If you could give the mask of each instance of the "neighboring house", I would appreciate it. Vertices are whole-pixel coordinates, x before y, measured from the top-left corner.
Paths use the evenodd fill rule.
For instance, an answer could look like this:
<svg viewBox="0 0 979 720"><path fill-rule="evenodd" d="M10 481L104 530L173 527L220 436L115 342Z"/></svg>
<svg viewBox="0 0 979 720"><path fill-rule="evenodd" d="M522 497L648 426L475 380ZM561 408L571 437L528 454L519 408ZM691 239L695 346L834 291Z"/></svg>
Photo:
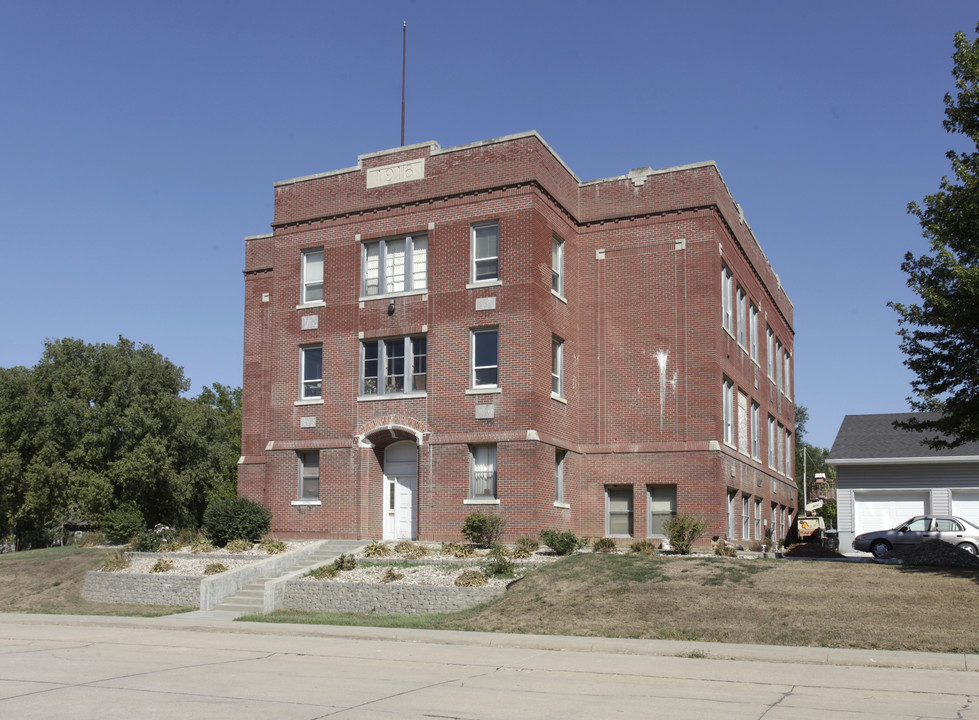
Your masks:
<svg viewBox="0 0 979 720"><path fill-rule="evenodd" d="M926 434L896 429L893 422L909 418L913 414L846 415L826 462L836 467L838 525L841 549L849 550L854 537L862 532L891 528L917 514L954 514L979 525L979 443L971 443L949 450L933 450L923 443Z"/></svg>
<svg viewBox="0 0 979 720"><path fill-rule="evenodd" d="M287 537L459 539L464 518L476 510L506 516L506 540L557 528L592 537L663 538L663 523L675 513L689 513L707 522L706 538L725 536L740 540L784 535L794 508L793 306L713 162L661 170L639 169L622 176L582 183L536 132L445 149L431 142L360 156L356 167L275 183L273 233L246 239L243 453L239 468L239 492L272 508L274 533Z"/></svg>

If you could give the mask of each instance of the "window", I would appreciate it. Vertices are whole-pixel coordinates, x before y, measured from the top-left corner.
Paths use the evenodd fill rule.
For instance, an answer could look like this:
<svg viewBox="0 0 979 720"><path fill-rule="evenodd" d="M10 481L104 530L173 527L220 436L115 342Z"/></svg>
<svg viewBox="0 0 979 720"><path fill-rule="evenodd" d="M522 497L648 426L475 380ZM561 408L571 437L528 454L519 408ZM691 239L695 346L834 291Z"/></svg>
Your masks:
<svg viewBox="0 0 979 720"><path fill-rule="evenodd" d="M316 345L301 348L301 399L320 399L322 395L322 346Z"/></svg>
<svg viewBox="0 0 979 720"><path fill-rule="evenodd" d="M563 297L564 291L563 281L564 275L564 241L555 235L552 239L552 291L558 295Z"/></svg>
<svg viewBox="0 0 979 720"><path fill-rule="evenodd" d="M785 472L786 476L792 476L792 458L793 454L792 445L792 433L786 430L785 435Z"/></svg>
<svg viewBox="0 0 979 720"><path fill-rule="evenodd" d="M777 469L780 473L784 473L785 468L784 467L785 454L784 443L784 432L782 424L778 424L777 435L777 444L778 442L776 462L777 460Z"/></svg>
<svg viewBox="0 0 979 720"><path fill-rule="evenodd" d="M555 451L555 503L562 504L565 502L564 497L564 483L565 463L567 451L559 449Z"/></svg>
<svg viewBox="0 0 979 720"><path fill-rule="evenodd" d="M787 398L791 398L790 381L791 356L787 349L784 356L784 392Z"/></svg>
<svg viewBox="0 0 979 720"><path fill-rule="evenodd" d="M301 451L298 453L299 467L299 476L298 499L302 501L315 500L319 500L319 451Z"/></svg>
<svg viewBox="0 0 979 720"><path fill-rule="evenodd" d="M751 457L756 460L760 460L760 407L757 403L751 402Z"/></svg>
<svg viewBox="0 0 979 720"><path fill-rule="evenodd" d="M552 338L552 386L551 391L553 396L559 397L563 397L563 341L557 338Z"/></svg>
<svg viewBox="0 0 979 720"><path fill-rule="evenodd" d="M472 382L472 388L493 388L498 387L498 328L481 330L473 330L471 334Z"/></svg>
<svg viewBox="0 0 979 720"><path fill-rule="evenodd" d="M736 525L735 520L736 496L738 494L734 491L728 491L727 516L727 537L731 538L735 537L735 529Z"/></svg>
<svg viewBox="0 0 979 720"><path fill-rule="evenodd" d="M780 341L776 339L774 360L776 371L776 385L780 392L784 390L783 380L782 346Z"/></svg>
<svg viewBox="0 0 979 720"><path fill-rule="evenodd" d="M726 266L722 265L721 278L721 297L722 319L722 325L724 329L733 334L733 319L732 315L733 287L732 289L733 278L731 273Z"/></svg>
<svg viewBox="0 0 979 720"><path fill-rule="evenodd" d="M754 539L759 540L763 539L762 526L762 499L756 498L754 505Z"/></svg>
<svg viewBox="0 0 979 720"><path fill-rule="evenodd" d="M497 222L475 225L471 226L472 240L472 282L479 282L497 280L499 276L499 226Z"/></svg>
<svg viewBox="0 0 979 720"><path fill-rule="evenodd" d="M758 330L758 316L759 312L757 307L752 303L750 306L750 320L749 331L750 353L750 358L757 363L759 359Z"/></svg>
<svg viewBox="0 0 979 720"><path fill-rule="evenodd" d="M935 531L940 532L963 532L964 528L959 523L954 520L946 518L935 518Z"/></svg>
<svg viewBox="0 0 979 720"><path fill-rule="evenodd" d="M369 296L424 290L427 286L427 251L428 237L424 235L410 236L364 242L362 248L362 295Z"/></svg>
<svg viewBox="0 0 979 720"><path fill-rule="evenodd" d="M749 496L742 494L742 539L750 539L750 505Z"/></svg>
<svg viewBox="0 0 979 720"><path fill-rule="evenodd" d="M740 346L747 349L747 307L746 294L742 288L738 285L737 290L737 341Z"/></svg>
<svg viewBox="0 0 979 720"><path fill-rule="evenodd" d="M738 396L738 451L747 456L749 451L748 422L748 400L747 395L739 391Z"/></svg>
<svg viewBox="0 0 979 720"><path fill-rule="evenodd" d="M478 499L491 500L497 498L497 445L475 445L470 447L470 499Z"/></svg>
<svg viewBox="0 0 979 720"><path fill-rule="evenodd" d="M776 465L776 420L770 416L768 418L768 464L770 468L775 469Z"/></svg>
<svg viewBox="0 0 979 720"><path fill-rule="evenodd" d="M607 536L633 536L633 491L632 486L606 486Z"/></svg>
<svg viewBox="0 0 979 720"><path fill-rule="evenodd" d="M649 514L648 525L648 536L666 536L666 524L669 519L677 515L677 489L675 485L651 485L647 487L648 493L648 510Z"/></svg>
<svg viewBox="0 0 979 720"><path fill-rule="evenodd" d="M427 389L427 337L403 337L361 342L361 395L383 395L402 394L407 392L424 393Z"/></svg>
<svg viewBox="0 0 979 720"><path fill-rule="evenodd" d="M734 439L734 386L732 382L725 378L723 382L722 392L723 398L723 441L729 445L733 445Z"/></svg>
<svg viewBox="0 0 979 720"><path fill-rule="evenodd" d="M766 349L767 361L767 371L769 378L774 379L774 335L772 330L768 327L767 332L767 345Z"/></svg>
<svg viewBox="0 0 979 720"><path fill-rule="evenodd" d="M302 275L303 281L301 302L304 304L323 301L323 273L324 251L320 250L307 250L302 253Z"/></svg>

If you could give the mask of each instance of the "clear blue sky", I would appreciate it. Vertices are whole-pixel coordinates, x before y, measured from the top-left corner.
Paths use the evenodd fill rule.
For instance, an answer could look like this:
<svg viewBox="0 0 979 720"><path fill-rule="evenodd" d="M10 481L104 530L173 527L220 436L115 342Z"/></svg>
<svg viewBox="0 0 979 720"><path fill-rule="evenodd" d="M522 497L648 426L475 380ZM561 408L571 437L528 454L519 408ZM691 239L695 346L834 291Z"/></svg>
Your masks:
<svg viewBox="0 0 979 720"><path fill-rule="evenodd" d="M961 144L942 130L943 94L953 88L950 57L955 30L974 35L979 9L975 1L555 2L307 2L303 1L83 2L0 2L0 367L36 364L46 338L77 337L89 342L114 342L119 335L151 345L185 369L195 392L213 382L241 384L243 237L270 231L274 181L352 166L358 155L399 146L402 20L408 21L407 144L434 139L445 147L536 129L583 181L622 174L631 169L715 160L795 305L795 400L810 409L809 441L829 448L845 414L905 411L911 383L898 346L896 315L885 302L912 299L899 266L904 252L927 247L905 205L935 190L949 167L944 152Z"/></svg>

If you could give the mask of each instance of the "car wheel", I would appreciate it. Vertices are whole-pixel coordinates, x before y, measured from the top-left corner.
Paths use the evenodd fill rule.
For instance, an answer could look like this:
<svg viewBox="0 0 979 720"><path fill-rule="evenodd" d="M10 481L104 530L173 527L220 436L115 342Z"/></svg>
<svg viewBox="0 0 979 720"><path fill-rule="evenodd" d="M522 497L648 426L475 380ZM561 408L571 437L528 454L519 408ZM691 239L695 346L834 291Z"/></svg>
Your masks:
<svg viewBox="0 0 979 720"><path fill-rule="evenodd" d="M890 554L891 546L886 541L878 540L871 545L870 550L874 557L880 559L886 558Z"/></svg>
<svg viewBox="0 0 979 720"><path fill-rule="evenodd" d="M965 542L967 543L962 543L957 546L958 548L967 552L973 555L977 555L977 547L971 543Z"/></svg>

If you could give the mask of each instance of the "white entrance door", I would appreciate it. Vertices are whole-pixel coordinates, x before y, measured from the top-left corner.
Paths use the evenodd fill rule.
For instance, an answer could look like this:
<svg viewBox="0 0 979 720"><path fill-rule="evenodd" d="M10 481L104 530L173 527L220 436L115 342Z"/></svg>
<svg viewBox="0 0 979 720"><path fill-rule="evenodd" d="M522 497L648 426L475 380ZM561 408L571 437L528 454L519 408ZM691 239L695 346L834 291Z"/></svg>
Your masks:
<svg viewBox="0 0 979 720"><path fill-rule="evenodd" d="M417 450L415 444L409 441L393 443L384 450L384 501L383 540L412 540L417 538L417 510L416 505L417 483Z"/></svg>

